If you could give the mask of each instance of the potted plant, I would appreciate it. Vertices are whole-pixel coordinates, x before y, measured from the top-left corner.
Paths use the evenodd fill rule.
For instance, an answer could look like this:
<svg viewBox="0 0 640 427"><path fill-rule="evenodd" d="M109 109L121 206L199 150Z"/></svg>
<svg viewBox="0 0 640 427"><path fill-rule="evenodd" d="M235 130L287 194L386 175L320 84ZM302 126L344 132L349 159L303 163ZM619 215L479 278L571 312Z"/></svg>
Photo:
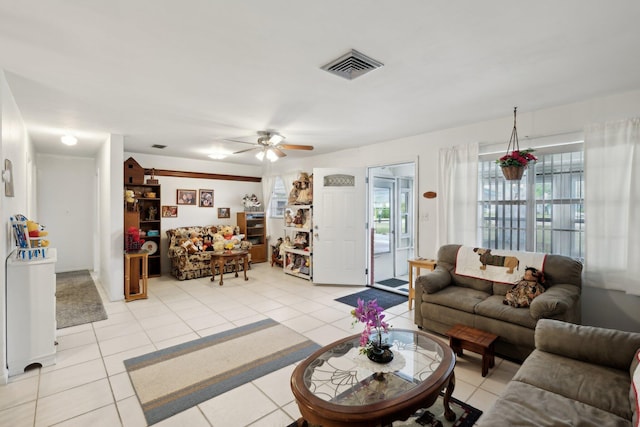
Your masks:
<svg viewBox="0 0 640 427"><path fill-rule="evenodd" d="M531 148L520 151L516 124L517 106L514 109L514 123L506 154L497 160L496 161L501 167L506 180L520 180L522 177L525 169L529 163L537 161L537 159L532 153L535 151ZM509 152L510 148L514 151Z"/></svg>
<svg viewBox="0 0 640 427"><path fill-rule="evenodd" d="M516 150L506 154L497 160L496 163L499 164L502 170L506 180L520 180L522 177L525 169L530 163L534 163L538 160L532 153L535 151L532 149L527 149L523 150Z"/></svg>
<svg viewBox="0 0 640 427"><path fill-rule="evenodd" d="M393 360L394 355L390 348L391 346L382 340L382 332L388 332L390 325L382 319L384 319L383 308L378 305L376 299L367 301L358 298L357 303L357 307L351 311L351 315L355 318L354 323L363 322L365 326L360 338L360 354L366 354L369 359L375 362L382 363L387 363Z"/></svg>

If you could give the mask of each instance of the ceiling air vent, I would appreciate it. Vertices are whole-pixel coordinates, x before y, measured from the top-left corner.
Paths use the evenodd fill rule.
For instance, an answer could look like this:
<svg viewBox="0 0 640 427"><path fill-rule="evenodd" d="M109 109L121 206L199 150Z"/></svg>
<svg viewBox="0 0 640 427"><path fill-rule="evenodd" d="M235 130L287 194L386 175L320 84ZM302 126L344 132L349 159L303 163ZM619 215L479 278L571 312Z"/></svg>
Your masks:
<svg viewBox="0 0 640 427"><path fill-rule="evenodd" d="M166 145L154 144L153 143L152 148L161 149L163 149L167 147Z"/></svg>
<svg viewBox="0 0 640 427"><path fill-rule="evenodd" d="M347 79L352 80L367 73L383 66L384 64L369 57L361 53L354 49L353 48L350 52L331 62L322 67L322 69L339 76Z"/></svg>

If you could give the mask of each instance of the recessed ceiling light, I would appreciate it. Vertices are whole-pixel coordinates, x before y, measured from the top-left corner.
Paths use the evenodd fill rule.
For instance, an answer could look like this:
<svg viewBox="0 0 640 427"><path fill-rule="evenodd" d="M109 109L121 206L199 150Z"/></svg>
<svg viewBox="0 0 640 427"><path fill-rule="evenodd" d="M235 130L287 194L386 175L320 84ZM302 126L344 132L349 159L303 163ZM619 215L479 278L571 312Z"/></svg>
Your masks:
<svg viewBox="0 0 640 427"><path fill-rule="evenodd" d="M212 159L219 160L223 159L227 157L227 155L223 153L213 153L208 155L208 157Z"/></svg>
<svg viewBox="0 0 640 427"><path fill-rule="evenodd" d="M76 145L78 141L77 138L72 135L71 135L68 134L61 137L61 142L66 145L71 146Z"/></svg>

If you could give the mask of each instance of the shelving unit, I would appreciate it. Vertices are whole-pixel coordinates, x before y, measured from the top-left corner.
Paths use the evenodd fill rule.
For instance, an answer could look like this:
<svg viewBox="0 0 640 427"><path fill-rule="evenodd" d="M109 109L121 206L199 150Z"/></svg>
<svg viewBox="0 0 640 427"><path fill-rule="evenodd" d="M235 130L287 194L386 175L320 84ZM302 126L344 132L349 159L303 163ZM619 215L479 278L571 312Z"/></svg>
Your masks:
<svg viewBox="0 0 640 427"><path fill-rule="evenodd" d="M250 251L252 264L253 263L267 262L266 226L265 213L263 212L237 212L237 224L240 229L240 233L245 235L245 239L252 244Z"/></svg>
<svg viewBox="0 0 640 427"><path fill-rule="evenodd" d="M283 265L283 269L285 273L308 280L312 280L313 237L312 228L313 210L312 205L291 205L285 207L285 221L284 228L285 242L283 243L285 255Z"/></svg>
<svg viewBox="0 0 640 427"><path fill-rule="evenodd" d="M157 277L161 275L161 219L160 215L161 209L161 188L160 184L125 184L125 190L133 190L137 201L135 214L129 211L125 212L125 233L130 225L136 226L131 223L138 219L137 227L145 234L141 238L147 242L155 242L155 251L148 256L148 267L149 277ZM150 193L154 193L154 197L146 197ZM146 244L145 249L149 250L150 246ZM155 208L155 214L152 212Z"/></svg>

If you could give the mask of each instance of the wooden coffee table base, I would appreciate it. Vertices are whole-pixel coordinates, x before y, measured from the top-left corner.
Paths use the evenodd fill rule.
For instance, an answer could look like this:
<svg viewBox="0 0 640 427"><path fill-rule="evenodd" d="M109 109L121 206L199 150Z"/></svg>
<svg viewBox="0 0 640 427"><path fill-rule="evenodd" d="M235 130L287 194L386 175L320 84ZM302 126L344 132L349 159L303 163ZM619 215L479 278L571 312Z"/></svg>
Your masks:
<svg viewBox="0 0 640 427"><path fill-rule="evenodd" d="M244 281L248 280L247 276L248 262L248 251L231 251L233 252L216 253L212 254L210 263L212 276L210 281L215 281L215 267L217 264L220 275L220 281L219 285L223 286L223 280L225 265L228 261L233 261L235 266L234 269L235 277L238 277L238 265L239 261L243 261Z"/></svg>
<svg viewBox="0 0 640 427"><path fill-rule="evenodd" d="M482 376L485 377L488 373L489 368L493 368L495 364L495 359L494 344L498 337L497 335L491 333L467 326L456 324L446 333L450 338L450 346L457 356L462 357L464 349L477 353L482 355Z"/></svg>

